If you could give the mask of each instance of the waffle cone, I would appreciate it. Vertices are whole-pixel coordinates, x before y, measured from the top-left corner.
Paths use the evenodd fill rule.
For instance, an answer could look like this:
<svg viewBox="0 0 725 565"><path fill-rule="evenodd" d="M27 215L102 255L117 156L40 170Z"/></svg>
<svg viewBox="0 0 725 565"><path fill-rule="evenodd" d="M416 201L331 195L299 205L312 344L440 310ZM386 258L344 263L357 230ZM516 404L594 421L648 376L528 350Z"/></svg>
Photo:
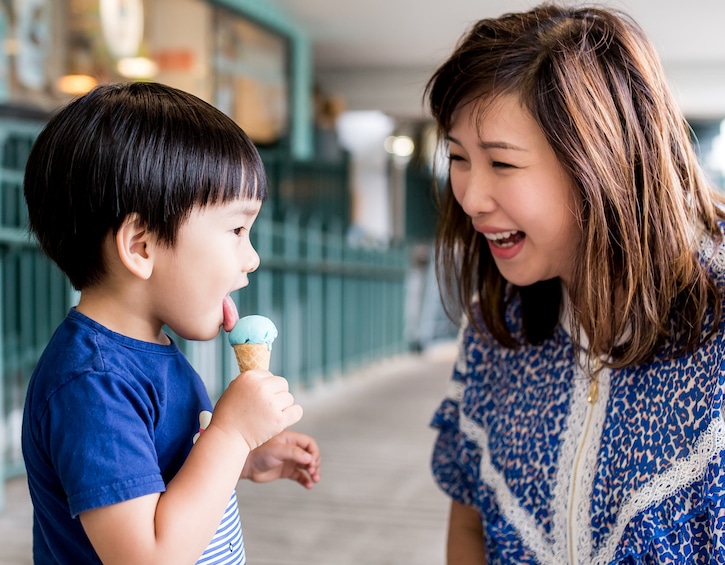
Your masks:
<svg viewBox="0 0 725 565"><path fill-rule="evenodd" d="M245 343L243 344L237 344L233 346L240 372L255 369L269 370L271 352L267 344L253 344Z"/></svg>

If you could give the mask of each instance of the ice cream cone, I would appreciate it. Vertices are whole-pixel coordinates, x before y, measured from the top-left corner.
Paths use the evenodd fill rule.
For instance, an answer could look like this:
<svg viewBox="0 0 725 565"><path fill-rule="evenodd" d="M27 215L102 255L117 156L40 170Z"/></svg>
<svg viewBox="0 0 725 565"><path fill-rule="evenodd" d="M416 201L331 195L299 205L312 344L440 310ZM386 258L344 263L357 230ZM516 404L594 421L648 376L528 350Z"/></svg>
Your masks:
<svg viewBox="0 0 725 565"><path fill-rule="evenodd" d="M269 347L266 343L259 344L247 343L243 343L233 345L238 365L240 372L255 369L269 370L271 351Z"/></svg>

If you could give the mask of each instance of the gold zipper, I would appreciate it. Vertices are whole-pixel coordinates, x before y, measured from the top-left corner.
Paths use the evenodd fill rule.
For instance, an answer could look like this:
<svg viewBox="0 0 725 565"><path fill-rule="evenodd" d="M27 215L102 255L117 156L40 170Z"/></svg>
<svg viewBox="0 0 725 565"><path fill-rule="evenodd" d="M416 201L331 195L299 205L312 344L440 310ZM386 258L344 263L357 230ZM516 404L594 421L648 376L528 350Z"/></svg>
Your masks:
<svg viewBox="0 0 725 565"><path fill-rule="evenodd" d="M597 377L592 377L591 380L588 393L587 398L588 403L593 404L597 402L598 398L598 381Z"/></svg>
<svg viewBox="0 0 725 565"><path fill-rule="evenodd" d="M590 376L590 383L589 390L587 395L587 399L588 403L593 404L597 402L599 396L598 389L599 387L598 376L601 369L601 363L599 359L594 359L591 361Z"/></svg>
<svg viewBox="0 0 725 565"><path fill-rule="evenodd" d="M597 358L589 360L589 373L590 381L588 393L586 399L590 406L587 410L584 426L575 457L573 471L570 481L570 490L568 504L568 547L570 559L570 563L575 563L577 557L575 535L574 535L577 530L574 526L574 510L573 505L574 501L577 496L579 470L584 449L591 431L594 406L599 397L599 384L598 377L602 367L601 359Z"/></svg>

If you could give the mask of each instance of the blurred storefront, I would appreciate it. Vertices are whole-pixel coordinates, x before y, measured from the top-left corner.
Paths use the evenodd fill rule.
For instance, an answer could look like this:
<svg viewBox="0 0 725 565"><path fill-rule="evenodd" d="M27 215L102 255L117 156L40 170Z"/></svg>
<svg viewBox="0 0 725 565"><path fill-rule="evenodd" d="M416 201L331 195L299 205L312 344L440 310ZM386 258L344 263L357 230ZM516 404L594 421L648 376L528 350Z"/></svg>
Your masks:
<svg viewBox="0 0 725 565"><path fill-rule="evenodd" d="M221 108L240 123L255 141L261 144L274 144L290 135L290 39L230 9L198 0L4 0L0 4L0 32L3 48L0 63L0 104L21 114L49 112L99 83L133 80L157 80L191 92Z"/></svg>

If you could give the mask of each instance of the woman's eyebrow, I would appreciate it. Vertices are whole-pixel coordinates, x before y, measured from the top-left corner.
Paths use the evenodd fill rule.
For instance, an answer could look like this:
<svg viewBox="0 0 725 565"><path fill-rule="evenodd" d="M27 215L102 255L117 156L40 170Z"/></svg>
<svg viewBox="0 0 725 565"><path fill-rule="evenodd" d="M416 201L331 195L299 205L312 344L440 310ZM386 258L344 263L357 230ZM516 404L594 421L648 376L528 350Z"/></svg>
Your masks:
<svg viewBox="0 0 725 565"><path fill-rule="evenodd" d="M526 149L517 145L508 142L500 141L489 141L479 140L479 146L483 149L502 149L520 151L527 151ZM458 145L463 145L454 136L446 135L445 139Z"/></svg>
<svg viewBox="0 0 725 565"><path fill-rule="evenodd" d="M526 149L517 145L508 142L500 141L489 141L479 140L479 146L484 149L502 149L520 151L526 151Z"/></svg>

